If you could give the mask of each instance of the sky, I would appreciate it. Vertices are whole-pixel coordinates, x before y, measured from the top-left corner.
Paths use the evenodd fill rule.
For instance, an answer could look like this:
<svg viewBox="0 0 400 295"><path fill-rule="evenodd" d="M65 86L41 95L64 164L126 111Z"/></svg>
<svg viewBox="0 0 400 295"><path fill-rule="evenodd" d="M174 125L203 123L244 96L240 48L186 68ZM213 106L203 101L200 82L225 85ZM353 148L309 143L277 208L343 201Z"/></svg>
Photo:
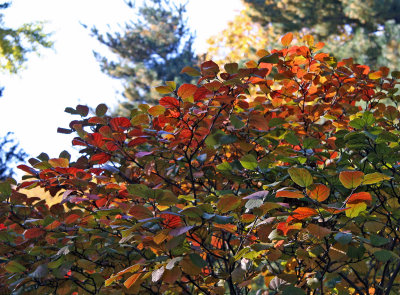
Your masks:
<svg viewBox="0 0 400 295"><path fill-rule="evenodd" d="M101 72L99 65L93 55L93 50L107 54L108 50L100 45L95 38L90 36L90 31L81 25L85 24L90 28L95 26L102 32L118 28L118 24L122 24L130 19L133 14L123 0L14 0L11 7L4 11L4 23L10 27L15 27L27 22L46 21L45 31L53 33L51 39L54 43L54 49L40 50L40 56L30 55L25 69L17 75L0 74L1 84L5 89L0 100L0 137L9 131L13 132L21 147L31 156L36 157L43 151L53 158L58 157L60 152L65 149L74 154L71 144L72 135L57 134L57 127L66 127L74 117L64 112L65 107L74 107L79 103L95 108L101 102L114 107L121 98L122 86L120 81L111 78ZM196 33L195 50L201 54L207 49L206 40L226 28L228 22L241 11L242 5L240 0L187 0L187 18L189 27Z"/></svg>

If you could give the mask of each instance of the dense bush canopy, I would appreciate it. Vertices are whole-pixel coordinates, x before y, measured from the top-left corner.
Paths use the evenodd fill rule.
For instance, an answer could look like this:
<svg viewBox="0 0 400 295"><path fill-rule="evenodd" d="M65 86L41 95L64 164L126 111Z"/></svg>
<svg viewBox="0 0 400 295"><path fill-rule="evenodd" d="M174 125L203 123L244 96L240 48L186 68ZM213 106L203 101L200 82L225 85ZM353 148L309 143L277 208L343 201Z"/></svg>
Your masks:
<svg viewBox="0 0 400 295"><path fill-rule="evenodd" d="M292 36L290 32L281 39L283 50L258 51L259 61L249 61L243 69L235 63L226 64L222 70L212 61L203 62L199 70L186 66L182 72L199 77L197 84L176 85L172 81L156 89L165 96L154 106L142 104L127 117L110 117L104 104L99 105L91 116L88 107L79 105L65 111L81 116L60 132L77 134L72 145L79 147L82 157L72 162L67 152L52 160L44 154L19 167L28 174L17 187L10 181L1 184L0 230L0 284L6 292L21 294L211 294L363 294L396 294L400 292L399 180L399 118L397 88L399 73L383 68L374 71L349 59L338 62L322 50L323 43L314 44L312 36L303 36L304 45L291 46ZM64 200L49 207L43 199L25 196L17 190L40 186L54 195L62 194Z"/></svg>

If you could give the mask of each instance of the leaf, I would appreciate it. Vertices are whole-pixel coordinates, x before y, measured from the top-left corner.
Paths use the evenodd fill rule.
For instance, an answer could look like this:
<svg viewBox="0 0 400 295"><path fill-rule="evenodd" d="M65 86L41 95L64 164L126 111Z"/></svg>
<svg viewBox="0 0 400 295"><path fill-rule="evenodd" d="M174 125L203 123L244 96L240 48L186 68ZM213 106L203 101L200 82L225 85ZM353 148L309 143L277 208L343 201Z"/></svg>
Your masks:
<svg viewBox="0 0 400 295"><path fill-rule="evenodd" d="M140 220L154 217L153 213L147 208L142 205L133 205L129 211L129 214L133 216L135 219Z"/></svg>
<svg viewBox="0 0 400 295"><path fill-rule="evenodd" d="M221 197L217 204L217 209L222 213L226 213L235 209L241 204L241 198L234 195L227 195Z"/></svg>
<svg viewBox="0 0 400 295"><path fill-rule="evenodd" d="M371 245L376 246L374 247L379 247L384 245L388 243L389 243L390 240L387 238L381 236L375 235L371 235L370 239L371 243Z"/></svg>
<svg viewBox="0 0 400 295"><path fill-rule="evenodd" d="M293 39L293 33L290 32L288 33L281 38L281 41L282 45L286 47L290 45Z"/></svg>
<svg viewBox="0 0 400 295"><path fill-rule="evenodd" d="M61 222L57 221L59 220L55 220L44 228L47 230L53 230L57 228L61 225Z"/></svg>
<svg viewBox="0 0 400 295"><path fill-rule="evenodd" d="M282 293L282 295L306 295L305 291L297 287L290 285L288 286L283 288Z"/></svg>
<svg viewBox="0 0 400 295"><path fill-rule="evenodd" d="M163 94L168 94L174 91L171 88L167 86L157 86L159 87L155 87L155 89L158 93Z"/></svg>
<svg viewBox="0 0 400 295"><path fill-rule="evenodd" d="M184 258L182 257L176 257L172 259L171 259L166 266L166 269L169 270L173 269L176 263L181 261Z"/></svg>
<svg viewBox="0 0 400 295"><path fill-rule="evenodd" d="M104 104L99 104L96 108L95 112L97 117L103 117L106 113L108 109L108 107Z"/></svg>
<svg viewBox="0 0 400 295"><path fill-rule="evenodd" d="M381 71L375 71L377 72L369 73L368 77L370 77L368 78L374 80L382 78L383 74Z"/></svg>
<svg viewBox="0 0 400 295"><path fill-rule="evenodd" d="M130 121L128 118L122 117L115 117L117 118L113 118L110 120L110 124L113 130L116 131L120 131L125 130L132 126Z"/></svg>
<svg viewBox="0 0 400 295"><path fill-rule="evenodd" d="M189 256L190 259L193 264L200 268L205 268L203 267L207 266L207 262L203 260L199 254L195 253L190 253Z"/></svg>
<svg viewBox="0 0 400 295"><path fill-rule="evenodd" d="M279 61L279 55L278 53L274 53L263 57L260 59L259 58L258 64L262 63L266 63L277 64Z"/></svg>
<svg viewBox="0 0 400 295"><path fill-rule="evenodd" d="M225 71L230 74L236 74L238 71L238 64L236 63L227 63L229 64L225 64L224 67Z"/></svg>
<svg viewBox="0 0 400 295"><path fill-rule="evenodd" d="M152 274L152 282L154 283L160 280L165 270L164 266L161 266L160 268L153 271Z"/></svg>
<svg viewBox="0 0 400 295"><path fill-rule="evenodd" d="M181 227L178 227L171 230L169 234L174 237L179 236L186 233L187 232L193 228L195 226L185 226Z"/></svg>
<svg viewBox="0 0 400 295"><path fill-rule="evenodd" d="M70 214L64 221L66 224L70 224L75 222L78 218L79 218L81 217L77 214Z"/></svg>
<svg viewBox="0 0 400 295"><path fill-rule="evenodd" d="M141 277L142 273L136 273L131 276L124 282L124 286L129 289L129 288L135 284L140 277Z"/></svg>
<svg viewBox="0 0 400 295"><path fill-rule="evenodd" d="M330 190L326 185L322 184L314 184L307 188L307 193L310 198L319 202L323 202L324 201L328 198L330 194Z"/></svg>
<svg viewBox="0 0 400 295"><path fill-rule="evenodd" d="M46 277L48 273L48 266L46 264L42 264L38 266L33 273L29 274L29 276L36 279L40 279Z"/></svg>
<svg viewBox="0 0 400 295"><path fill-rule="evenodd" d="M391 251L385 250L380 250L373 253L373 254L376 258L379 261L385 263L390 260L393 256Z"/></svg>
<svg viewBox="0 0 400 295"><path fill-rule="evenodd" d="M16 273L23 272L27 269L24 266L19 263L15 261L9 261L4 267L5 270L10 273Z"/></svg>
<svg viewBox="0 0 400 295"><path fill-rule="evenodd" d="M332 232L330 229L316 225L317 224L308 224L307 228L306 229L307 231L316 237L320 239L322 239L327 236Z"/></svg>
<svg viewBox="0 0 400 295"><path fill-rule="evenodd" d="M289 231L292 230L300 230L302 228L302 224L301 223L297 223L290 225L286 222L280 222L277 226L276 228L281 231L286 236Z"/></svg>
<svg viewBox="0 0 400 295"><path fill-rule="evenodd" d="M197 90L199 88L195 85L191 84L184 84L180 86L177 92L178 96L180 97L184 100L193 99L194 94Z"/></svg>
<svg viewBox="0 0 400 295"><path fill-rule="evenodd" d="M344 171L339 174L339 179L343 186L349 189L357 188L362 183L364 175L364 173L360 171Z"/></svg>
<svg viewBox="0 0 400 295"><path fill-rule="evenodd" d="M167 96L162 98L161 98L159 102L160 105L163 106L168 109L169 108L176 108L180 106L179 102L176 98Z"/></svg>
<svg viewBox="0 0 400 295"><path fill-rule="evenodd" d="M49 159L48 162L51 166L55 168L58 167L67 168L69 167L69 163L68 159L64 158L55 158L53 159Z"/></svg>
<svg viewBox="0 0 400 295"><path fill-rule="evenodd" d="M355 193L351 195L347 201L347 204L356 204L362 202L366 203L370 203L372 201L372 197L371 197L370 193L366 192L358 192L360 193Z"/></svg>
<svg viewBox="0 0 400 295"><path fill-rule="evenodd" d="M232 169L231 164L230 166L229 162L222 162L222 163L216 166L216 169L220 171L231 171Z"/></svg>
<svg viewBox="0 0 400 295"><path fill-rule="evenodd" d="M349 244L352 240L352 235L353 234L349 233L340 232L336 234L334 238L336 241L343 245Z"/></svg>
<svg viewBox="0 0 400 295"><path fill-rule="evenodd" d="M240 159L240 163L241 163L243 167L249 170L254 170L258 167L258 163L256 158L251 154L247 154Z"/></svg>
<svg viewBox="0 0 400 295"><path fill-rule="evenodd" d="M32 228L25 231L24 234L25 239L33 239L38 237L46 233L45 232L43 229L39 228Z"/></svg>
<svg viewBox="0 0 400 295"><path fill-rule="evenodd" d="M352 218L354 218L358 216L359 214L367 209L367 207L366 203L362 202L360 203L347 204L347 207L345 207L349 209L345 211L347 217Z"/></svg>
<svg viewBox="0 0 400 295"><path fill-rule="evenodd" d="M309 186L313 183L313 179L309 171L304 168L298 168L292 167L288 169L289 174L293 181L300 186L304 187L308 187Z"/></svg>
<svg viewBox="0 0 400 295"><path fill-rule="evenodd" d="M373 172L375 173L368 174L364 176L362 184L365 185L375 184L385 180L390 180L391 178L391 177L384 174L377 172Z"/></svg>
<svg viewBox="0 0 400 295"><path fill-rule="evenodd" d="M296 209L293 212L291 216L295 219L300 220L317 215L318 215L318 213L315 209L306 207L300 207Z"/></svg>
<svg viewBox="0 0 400 295"><path fill-rule="evenodd" d="M195 77L199 76L202 74L199 71L192 67L187 66L183 68L180 73L184 73L190 76Z"/></svg>
<svg viewBox="0 0 400 295"><path fill-rule="evenodd" d="M276 192L276 196L277 198L281 197L292 198L304 198L304 197L303 193L298 190L291 188L282 188Z"/></svg>

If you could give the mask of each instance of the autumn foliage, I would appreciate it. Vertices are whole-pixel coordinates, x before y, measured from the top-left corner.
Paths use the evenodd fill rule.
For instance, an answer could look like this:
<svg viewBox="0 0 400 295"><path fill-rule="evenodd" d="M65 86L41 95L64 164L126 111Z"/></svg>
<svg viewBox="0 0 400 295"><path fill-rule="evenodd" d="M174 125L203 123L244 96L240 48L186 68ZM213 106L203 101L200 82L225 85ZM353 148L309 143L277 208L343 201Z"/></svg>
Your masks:
<svg viewBox="0 0 400 295"><path fill-rule="evenodd" d="M156 106L142 104L127 117L110 117L102 103L91 116L87 107L81 105L65 110L80 117L58 132L77 134L72 144L80 149L82 156L73 162L65 151L56 159L50 159L44 154L19 167L28 174L16 187L11 180L0 184L1 205L0 210L0 284L5 292L20 294L293 294L398 294L400 290L400 237L399 112L397 106L400 97L396 95L399 73L383 68L373 71L348 59L339 62L323 51L323 43L314 43L312 36L303 37L304 44L292 46L292 33L281 38L283 49L257 52L260 60L247 62L243 69L233 62L220 67L212 61L203 62L199 70L187 66L181 72L198 77L198 83L178 85L170 81L156 90L164 95ZM54 195L62 194L62 202L50 206L41 198L28 197L18 190L40 187Z"/></svg>

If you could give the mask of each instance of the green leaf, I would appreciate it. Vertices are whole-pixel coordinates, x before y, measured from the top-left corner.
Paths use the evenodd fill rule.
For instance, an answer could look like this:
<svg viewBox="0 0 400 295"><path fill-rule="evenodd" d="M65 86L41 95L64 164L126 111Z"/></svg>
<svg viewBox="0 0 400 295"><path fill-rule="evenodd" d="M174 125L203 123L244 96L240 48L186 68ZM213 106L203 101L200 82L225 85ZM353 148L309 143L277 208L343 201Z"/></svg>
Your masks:
<svg viewBox="0 0 400 295"><path fill-rule="evenodd" d="M280 118L273 118L268 122L268 126L271 127L275 127L283 124L287 122L284 119Z"/></svg>
<svg viewBox="0 0 400 295"><path fill-rule="evenodd" d="M358 248L353 246L349 246L347 252L347 256L350 258L357 259L361 259L363 256L366 250L364 246L360 245Z"/></svg>
<svg viewBox="0 0 400 295"><path fill-rule="evenodd" d="M263 63L270 63L275 64L279 62L279 55L278 53L274 53L263 57L260 59L259 58L258 64Z"/></svg>
<svg viewBox="0 0 400 295"><path fill-rule="evenodd" d="M216 169L220 171L231 171L232 169L231 165L227 162L222 162L222 163L216 166Z"/></svg>
<svg viewBox="0 0 400 295"><path fill-rule="evenodd" d="M334 239L338 242L343 245L349 244L352 240L352 234L350 233L346 233L340 232L336 234Z"/></svg>
<svg viewBox="0 0 400 295"><path fill-rule="evenodd" d="M4 266L5 270L10 273L16 273L23 272L27 269L24 266L19 263L15 261L11 261Z"/></svg>
<svg viewBox="0 0 400 295"><path fill-rule="evenodd" d="M234 115L231 115L230 118L232 124L236 129L240 129L244 127L245 125L245 123L238 117Z"/></svg>
<svg viewBox="0 0 400 295"><path fill-rule="evenodd" d="M364 176L362 184L364 185L375 184L385 180L390 180L391 178L391 177L384 174L377 172L373 172L375 173L368 174Z"/></svg>
<svg viewBox="0 0 400 295"><path fill-rule="evenodd" d="M363 129L365 124L365 121L364 120L360 118L356 118L349 122L349 125L354 128L357 129Z"/></svg>
<svg viewBox="0 0 400 295"><path fill-rule="evenodd" d="M292 167L288 169L289 174L292 180L297 184L302 187L306 187L310 186L313 182L313 179L309 171L304 168L300 168Z"/></svg>
<svg viewBox="0 0 400 295"><path fill-rule="evenodd" d="M371 235L370 240L371 241L371 245L375 246L377 247L382 246L388 243L389 243L389 239L387 238L376 235Z"/></svg>
<svg viewBox="0 0 400 295"><path fill-rule="evenodd" d="M382 262L384 263L390 260L392 257L393 256L391 251L385 250L380 250L373 253L377 260Z"/></svg>
<svg viewBox="0 0 400 295"><path fill-rule="evenodd" d="M306 295L305 291L297 287L295 287L291 285L284 287L282 294L283 295Z"/></svg>
<svg viewBox="0 0 400 295"><path fill-rule="evenodd" d="M300 142L296 136L293 132L288 132L284 137L285 140L289 143L293 145L299 145L300 143Z"/></svg>
<svg viewBox="0 0 400 295"><path fill-rule="evenodd" d="M202 259L197 253L190 253L189 256L190 260L194 263L193 264L200 268L204 268L207 264L207 262Z"/></svg>
<svg viewBox="0 0 400 295"><path fill-rule="evenodd" d="M12 191L10 183L6 182L0 182L0 197L3 199L7 198L11 195Z"/></svg>
<svg viewBox="0 0 400 295"><path fill-rule="evenodd" d="M96 108L95 112L97 117L103 117L106 113L108 109L108 107L104 104L99 104Z"/></svg>
<svg viewBox="0 0 400 295"><path fill-rule="evenodd" d="M247 154L240 159L240 163L241 163L243 167L249 170L254 170L258 167L258 163L255 157L251 154Z"/></svg>
<svg viewBox="0 0 400 295"><path fill-rule="evenodd" d="M238 64L236 63L227 63L229 64L225 64L224 67L225 71L230 74L236 74L238 71Z"/></svg>

